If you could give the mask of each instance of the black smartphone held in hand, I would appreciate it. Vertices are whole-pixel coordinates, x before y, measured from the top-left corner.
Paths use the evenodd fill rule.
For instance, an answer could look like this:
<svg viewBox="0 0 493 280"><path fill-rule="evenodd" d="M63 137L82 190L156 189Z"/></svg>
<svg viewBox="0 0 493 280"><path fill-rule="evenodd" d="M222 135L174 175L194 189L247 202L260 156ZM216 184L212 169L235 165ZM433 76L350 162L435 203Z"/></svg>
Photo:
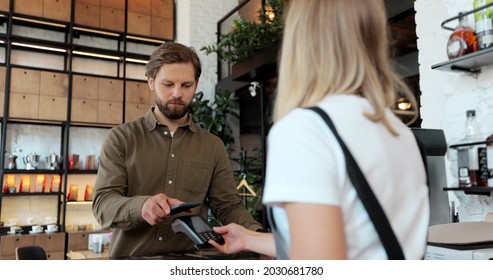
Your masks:
<svg viewBox="0 0 493 280"><path fill-rule="evenodd" d="M190 202L188 203L184 203L175 205L171 207L170 215L174 215L184 211L186 211L193 208L201 205L201 202Z"/></svg>
<svg viewBox="0 0 493 280"><path fill-rule="evenodd" d="M198 249L209 247L213 246L207 242L210 240L213 240L222 245L226 242L225 241L222 236L213 231L209 224L200 216L183 216L177 218L173 220L172 224L172 228L175 233L185 233L195 244Z"/></svg>

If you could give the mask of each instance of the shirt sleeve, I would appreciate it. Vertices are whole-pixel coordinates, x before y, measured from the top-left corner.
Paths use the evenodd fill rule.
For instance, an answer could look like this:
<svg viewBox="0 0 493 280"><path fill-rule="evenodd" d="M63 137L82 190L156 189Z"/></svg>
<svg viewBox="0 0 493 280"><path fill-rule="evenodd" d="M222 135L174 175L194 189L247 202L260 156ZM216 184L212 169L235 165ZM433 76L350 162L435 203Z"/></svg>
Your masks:
<svg viewBox="0 0 493 280"><path fill-rule="evenodd" d="M262 225L253 218L244 206L237 190L229 157L223 143L221 141L214 146L216 157L216 161L212 178L208 194L210 201L216 212L218 218L223 224L236 223L241 225L250 230L256 230L262 228Z"/></svg>
<svg viewBox="0 0 493 280"><path fill-rule="evenodd" d="M99 166L94 189L94 199L92 209L98 223L105 227L113 227L125 230L134 228L145 223L141 213L142 205L149 196L141 196L127 197L126 194L128 189L127 182L127 174L125 162L125 145L124 138L117 131L113 129L109 133L103 145L99 160Z"/></svg>
<svg viewBox="0 0 493 280"><path fill-rule="evenodd" d="M337 140L321 118L310 110L296 109L274 125L269 134L267 151L267 171L263 202L274 205L286 202L294 202L320 204L340 206L341 202L341 189L346 179L345 165L344 156Z"/></svg>

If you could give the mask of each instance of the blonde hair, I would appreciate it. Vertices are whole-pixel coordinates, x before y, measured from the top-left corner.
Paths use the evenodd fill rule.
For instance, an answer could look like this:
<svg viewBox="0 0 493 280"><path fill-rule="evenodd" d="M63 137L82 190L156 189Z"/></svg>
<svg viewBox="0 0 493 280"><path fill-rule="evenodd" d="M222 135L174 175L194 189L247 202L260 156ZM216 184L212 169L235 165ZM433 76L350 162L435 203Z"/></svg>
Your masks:
<svg viewBox="0 0 493 280"><path fill-rule="evenodd" d="M279 73L278 90L274 111L274 121L278 120L297 107L307 107L315 105L328 95L339 94L359 95L369 100L374 109L374 113L365 112L365 116L374 121L382 121L392 134L397 134L390 124L385 114L386 109L394 106L397 91L404 94L416 109L417 102L410 90L393 71L390 64L387 20L383 0L290 0L287 13L283 38Z"/></svg>

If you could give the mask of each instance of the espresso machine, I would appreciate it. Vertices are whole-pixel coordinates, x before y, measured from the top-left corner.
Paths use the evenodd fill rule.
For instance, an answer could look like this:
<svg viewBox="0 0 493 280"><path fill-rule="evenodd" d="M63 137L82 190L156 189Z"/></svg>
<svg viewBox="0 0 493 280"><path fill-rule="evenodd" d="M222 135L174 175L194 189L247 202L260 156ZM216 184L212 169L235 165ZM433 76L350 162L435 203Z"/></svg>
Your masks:
<svg viewBox="0 0 493 280"><path fill-rule="evenodd" d="M430 260L447 260L454 259L458 260L475 259L483 259L481 260L493 259L493 238L491 234L493 231L493 222L467 222L460 223L453 220L455 211L451 211L449 204L448 193L443 189L447 186L445 162L445 157L447 150L447 145L443 131L438 129L429 129L413 128L412 131L423 147L426 160L430 203L430 225L428 233L428 240L426 250L425 259ZM493 221L493 213L490 218Z"/></svg>
<svg viewBox="0 0 493 280"><path fill-rule="evenodd" d="M424 150L426 162L430 204L430 225L450 223L452 222L449 205L448 194L442 189L447 186L445 161L445 157L447 150L447 144L443 130L433 129L412 128L412 132L413 132L418 141L420 141Z"/></svg>

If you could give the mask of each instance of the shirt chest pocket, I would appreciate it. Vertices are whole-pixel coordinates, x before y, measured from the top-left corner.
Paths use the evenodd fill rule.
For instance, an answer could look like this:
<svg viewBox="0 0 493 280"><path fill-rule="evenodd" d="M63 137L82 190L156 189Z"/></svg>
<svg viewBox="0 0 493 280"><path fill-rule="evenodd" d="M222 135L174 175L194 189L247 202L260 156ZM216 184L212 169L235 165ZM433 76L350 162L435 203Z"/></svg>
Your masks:
<svg viewBox="0 0 493 280"><path fill-rule="evenodd" d="M181 176L183 184L183 189L188 192L195 195L200 194L204 194L207 192L212 175L212 163L207 162L203 161L191 160L183 160L183 167L181 170Z"/></svg>

